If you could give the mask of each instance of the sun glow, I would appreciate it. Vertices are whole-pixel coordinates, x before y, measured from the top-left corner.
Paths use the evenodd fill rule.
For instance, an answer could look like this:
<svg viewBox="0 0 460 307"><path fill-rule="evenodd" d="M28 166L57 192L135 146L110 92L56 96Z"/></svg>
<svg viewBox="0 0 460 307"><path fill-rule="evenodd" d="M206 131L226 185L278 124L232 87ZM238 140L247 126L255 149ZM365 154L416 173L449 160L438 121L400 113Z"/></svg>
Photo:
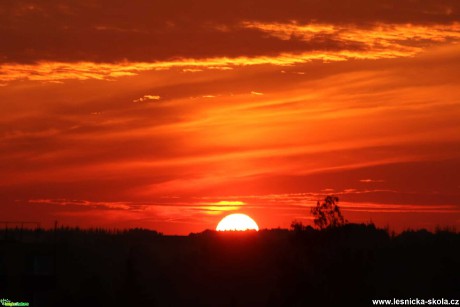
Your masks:
<svg viewBox="0 0 460 307"><path fill-rule="evenodd" d="M258 231L259 227L253 219L248 216L244 214L230 214L222 219L219 223L216 228L217 231L237 231L254 230Z"/></svg>

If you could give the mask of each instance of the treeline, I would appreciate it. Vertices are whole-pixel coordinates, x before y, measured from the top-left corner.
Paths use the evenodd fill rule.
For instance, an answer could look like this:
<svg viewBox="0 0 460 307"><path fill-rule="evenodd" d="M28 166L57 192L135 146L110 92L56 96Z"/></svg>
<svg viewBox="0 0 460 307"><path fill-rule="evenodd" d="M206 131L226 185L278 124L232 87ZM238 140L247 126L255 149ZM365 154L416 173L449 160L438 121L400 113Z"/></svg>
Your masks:
<svg viewBox="0 0 460 307"><path fill-rule="evenodd" d="M407 230L397 235L369 224L346 224L342 226L319 230L302 226L291 230L276 229L253 232L218 233L210 230L185 236L167 236L146 229L117 230L61 228L54 230L22 230L22 241L17 239L21 230L9 230L9 240L0 240L0 286L6 298L33 302L33 306L234 306L340 306L350 304L354 306L371 306L371 299L388 298L457 298L460 291L460 234L453 231L440 229L435 232Z"/></svg>

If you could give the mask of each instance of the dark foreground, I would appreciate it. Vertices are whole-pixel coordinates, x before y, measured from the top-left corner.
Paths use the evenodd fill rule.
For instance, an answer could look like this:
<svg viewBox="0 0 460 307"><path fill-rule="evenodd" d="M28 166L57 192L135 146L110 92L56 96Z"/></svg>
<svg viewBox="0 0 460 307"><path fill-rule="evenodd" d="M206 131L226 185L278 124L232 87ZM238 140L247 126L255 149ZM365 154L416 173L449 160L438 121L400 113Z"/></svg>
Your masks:
<svg viewBox="0 0 460 307"><path fill-rule="evenodd" d="M444 231L434 234L426 231L408 232L393 237L371 225L350 225L335 230L317 231L310 228L296 231L268 230L255 233L217 233L209 231L184 237L164 236L152 231L136 230L114 233L68 229L53 231L10 231L0 237L0 297L15 302L29 302L31 306L253 306L372 306L372 299L392 298L401 299L460 299L460 234Z"/></svg>

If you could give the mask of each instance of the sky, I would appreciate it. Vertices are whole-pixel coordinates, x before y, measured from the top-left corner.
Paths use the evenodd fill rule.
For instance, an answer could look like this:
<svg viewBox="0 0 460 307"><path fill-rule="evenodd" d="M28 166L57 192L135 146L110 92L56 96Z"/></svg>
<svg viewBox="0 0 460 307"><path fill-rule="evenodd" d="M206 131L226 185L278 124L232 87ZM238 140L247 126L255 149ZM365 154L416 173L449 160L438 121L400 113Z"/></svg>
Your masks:
<svg viewBox="0 0 460 307"><path fill-rule="evenodd" d="M261 228L288 228L293 220L313 226L310 208L327 195L338 195L343 214L349 222L374 224L398 232L406 229L460 227L460 2L456 0L347 0L231 0L120 1L116 0L51 0L47 1L7 0L0 3L0 221L37 222L43 227L51 227L55 222L68 226L114 228L139 227L153 229L169 234L186 234L214 228L225 215L238 212L250 215Z"/></svg>

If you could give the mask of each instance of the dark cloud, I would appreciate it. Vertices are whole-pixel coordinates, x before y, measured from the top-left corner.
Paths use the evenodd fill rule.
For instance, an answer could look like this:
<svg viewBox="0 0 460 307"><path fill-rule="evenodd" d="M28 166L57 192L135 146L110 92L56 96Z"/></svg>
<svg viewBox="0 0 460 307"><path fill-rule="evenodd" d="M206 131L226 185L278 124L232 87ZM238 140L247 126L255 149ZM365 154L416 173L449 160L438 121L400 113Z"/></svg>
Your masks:
<svg viewBox="0 0 460 307"><path fill-rule="evenodd" d="M143 0L130 2L106 0L88 1L39 1L21 0L16 1L1 1L0 6L0 35L2 42L0 49L0 61L26 63L40 60L57 61L82 61L109 62L125 60L134 61L156 61L184 57L203 58L224 56L233 57L242 55L251 56L314 50L361 50L361 45L341 42L329 37L318 37L310 41L298 39L281 40L256 30L241 27L241 22L286 23L293 21L305 24L312 23L323 23L339 25L355 24L365 28L377 23L449 24L460 20L460 3L454 0L432 1L414 1L410 0L396 1L365 1L361 0L343 1L292 0L284 2L259 0L247 1L213 1L205 0L195 1L181 0L172 2Z"/></svg>

